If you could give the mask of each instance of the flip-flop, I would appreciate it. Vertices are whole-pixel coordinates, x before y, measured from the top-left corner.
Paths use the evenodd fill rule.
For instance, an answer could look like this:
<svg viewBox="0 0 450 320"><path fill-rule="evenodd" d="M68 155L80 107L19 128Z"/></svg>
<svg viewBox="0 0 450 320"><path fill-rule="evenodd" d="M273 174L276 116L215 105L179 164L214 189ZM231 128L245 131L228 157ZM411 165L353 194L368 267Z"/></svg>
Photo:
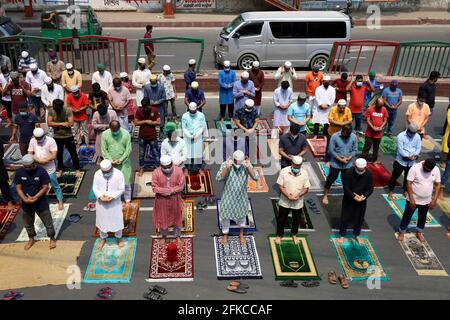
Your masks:
<svg viewBox="0 0 450 320"><path fill-rule="evenodd" d="M20 292L17 292L11 291L5 294L3 300L9 300L7 301L14 300L21 300L22 297L23 299L24 294Z"/></svg>
<svg viewBox="0 0 450 320"><path fill-rule="evenodd" d="M245 289L246 290L250 288L250 286L246 283L245 283L238 281L232 281L231 283L230 281L230 286L236 286L232 284L233 282L238 283L237 286L242 289Z"/></svg>
<svg viewBox="0 0 450 320"><path fill-rule="evenodd" d="M346 278L342 275L341 274L338 278L339 281L342 288L347 289L349 288L349 284Z"/></svg>
<svg viewBox="0 0 450 320"><path fill-rule="evenodd" d="M244 294L248 292L247 291L238 287L239 286L231 286L227 287L227 289L228 291L240 294ZM234 287L232 288L229 287Z"/></svg>
<svg viewBox="0 0 450 320"><path fill-rule="evenodd" d="M83 207L83 211L89 211L90 207L90 203L88 203Z"/></svg>
<svg viewBox="0 0 450 320"><path fill-rule="evenodd" d="M143 294L143 297L148 300L161 300L163 299L161 295L155 291L151 290L148 292Z"/></svg>
<svg viewBox="0 0 450 320"><path fill-rule="evenodd" d="M299 285L292 280L285 280L280 283L280 286L287 287L297 288L298 286Z"/></svg>
<svg viewBox="0 0 450 320"><path fill-rule="evenodd" d="M162 295L166 295L168 292L166 288L165 290L165 288L158 285L153 285L155 286L150 287L150 290L154 291Z"/></svg>
<svg viewBox="0 0 450 320"><path fill-rule="evenodd" d="M336 285L337 283L337 276L335 272L334 271L330 271L328 274L328 282L333 285Z"/></svg>
<svg viewBox="0 0 450 320"><path fill-rule="evenodd" d="M96 204L95 203L91 203L89 211L91 212L95 212L96 210Z"/></svg>

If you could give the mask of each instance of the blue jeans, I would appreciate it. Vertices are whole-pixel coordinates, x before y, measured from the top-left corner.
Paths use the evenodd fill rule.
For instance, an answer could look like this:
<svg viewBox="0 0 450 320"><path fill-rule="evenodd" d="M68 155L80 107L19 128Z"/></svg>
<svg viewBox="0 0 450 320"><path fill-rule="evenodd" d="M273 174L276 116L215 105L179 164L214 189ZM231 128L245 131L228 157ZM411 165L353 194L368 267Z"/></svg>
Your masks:
<svg viewBox="0 0 450 320"><path fill-rule="evenodd" d="M159 166L159 159L158 140L149 140L139 139L139 164L141 168L146 168L155 167ZM145 161L145 157L147 149L147 145L150 149L150 161Z"/></svg>
<svg viewBox="0 0 450 320"><path fill-rule="evenodd" d="M359 132L362 130L362 119L363 113L352 113L352 116L355 121L355 124L354 131Z"/></svg>
<svg viewBox="0 0 450 320"><path fill-rule="evenodd" d="M58 182L56 172L49 174L50 180L50 182L55 192L57 199L59 202L63 201L63 196L61 188Z"/></svg>
<svg viewBox="0 0 450 320"><path fill-rule="evenodd" d="M395 123L395 122L397 115L397 111L393 111L395 112L388 112L389 117L387 121L387 126L385 128L385 132L388 134L392 134L392 130Z"/></svg>

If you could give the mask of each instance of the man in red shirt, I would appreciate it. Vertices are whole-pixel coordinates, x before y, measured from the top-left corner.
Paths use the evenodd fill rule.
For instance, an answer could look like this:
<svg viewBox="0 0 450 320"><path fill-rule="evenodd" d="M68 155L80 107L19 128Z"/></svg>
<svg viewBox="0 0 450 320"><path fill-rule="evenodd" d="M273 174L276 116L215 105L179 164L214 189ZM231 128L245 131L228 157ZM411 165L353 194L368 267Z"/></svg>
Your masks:
<svg viewBox="0 0 450 320"><path fill-rule="evenodd" d="M367 121L367 129L365 133L365 144L362 152L361 157L367 160L367 157L373 144L373 156L372 160L374 163L378 163L377 159L378 157L379 146L383 135L383 129L387 122L389 116L387 111L384 105L384 99L380 97L376 101L375 106L370 106L367 110L365 114Z"/></svg>
<svg viewBox="0 0 450 320"><path fill-rule="evenodd" d="M344 99L342 100L347 100L347 94L348 90L347 88L350 82L348 79L348 74L344 72L344 73L341 74L341 78L339 79L335 79L331 84L335 89L336 91L336 95L335 100L336 104L339 100Z"/></svg>
<svg viewBox="0 0 450 320"><path fill-rule="evenodd" d="M140 168L138 176L142 176L146 167L151 170L159 166L159 156L160 152L158 144L158 138L156 130L156 126L160 126L159 105L151 105L148 98L144 98L142 101L142 108L138 108L134 117L134 124L140 127L139 132L139 162ZM147 152L147 146L150 150L151 155L149 165L146 165L145 157Z"/></svg>
<svg viewBox="0 0 450 320"><path fill-rule="evenodd" d="M362 134L361 127L362 123L362 119L364 108L365 95L369 88L363 85L364 84L362 75L357 75L354 80L349 83L347 87L347 91L350 91L350 100L349 107L352 112L352 118L355 119L355 125L354 129L358 136ZM370 82L369 81L369 85L372 86Z"/></svg>
<svg viewBox="0 0 450 320"><path fill-rule="evenodd" d="M156 55L153 42L149 42L144 45L144 47L145 51L148 58L148 69L151 71L156 62ZM146 28L146 33L145 33L143 38L148 39L152 38L152 34L153 26L151 25L147 25Z"/></svg>
<svg viewBox="0 0 450 320"><path fill-rule="evenodd" d="M5 86L2 91L2 96L6 96L11 95L11 100L12 118L14 119L19 113L19 105L28 103L27 97L31 96L31 86L24 80L19 80L19 72L11 72L10 75L11 79Z"/></svg>
<svg viewBox="0 0 450 320"><path fill-rule="evenodd" d="M74 128L75 134L75 138L79 148L82 142L82 136L87 148L89 148L89 136L87 126L87 122L88 118L86 110L89 106L89 100L86 94L82 93L77 86L71 86L71 93L67 98L67 107L71 109L73 114Z"/></svg>

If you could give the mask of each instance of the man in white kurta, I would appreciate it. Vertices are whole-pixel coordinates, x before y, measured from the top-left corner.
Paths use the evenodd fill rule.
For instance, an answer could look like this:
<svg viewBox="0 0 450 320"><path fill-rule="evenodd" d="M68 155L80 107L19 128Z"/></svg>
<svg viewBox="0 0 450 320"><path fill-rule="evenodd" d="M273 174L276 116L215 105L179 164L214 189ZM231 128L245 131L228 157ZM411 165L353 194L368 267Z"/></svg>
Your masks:
<svg viewBox="0 0 450 320"><path fill-rule="evenodd" d="M324 135L328 130L329 123L328 116L330 111L335 102L336 92L335 88L330 85L330 76L324 76L322 85L317 88L315 92L315 102L313 105L313 113L312 120L315 126L314 133L314 138L317 137L320 124L324 124Z"/></svg>
<svg viewBox="0 0 450 320"><path fill-rule="evenodd" d="M133 72L132 77L132 84L135 89L136 93L136 102L138 107L139 107L143 106L141 102L144 97L144 86L148 83L150 82L151 72L148 68L147 70L145 58L139 58L138 61L139 68Z"/></svg>
<svg viewBox="0 0 450 320"><path fill-rule="evenodd" d="M199 171L203 162L203 135L207 127L205 117L203 113L197 110L197 105L194 101L189 104L189 111L185 113L182 117L182 121L183 137L185 141L187 148L187 160L186 167L191 171Z"/></svg>
<svg viewBox="0 0 450 320"><path fill-rule="evenodd" d="M114 232L119 246L123 248L124 244L122 237L122 233L124 226L121 197L125 190L125 181L124 176L120 170L113 168L111 161L107 160L103 160L100 164L100 170L96 171L93 182L93 191L97 200L96 205L96 226L99 230L101 240L97 248L101 249L105 244L108 236L108 232Z"/></svg>

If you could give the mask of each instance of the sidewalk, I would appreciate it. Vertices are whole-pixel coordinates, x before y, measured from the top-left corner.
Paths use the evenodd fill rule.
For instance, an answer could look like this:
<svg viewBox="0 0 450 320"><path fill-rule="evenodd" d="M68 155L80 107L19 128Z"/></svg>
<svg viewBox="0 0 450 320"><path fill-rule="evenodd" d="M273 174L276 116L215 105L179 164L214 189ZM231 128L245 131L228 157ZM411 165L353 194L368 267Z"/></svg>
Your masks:
<svg viewBox="0 0 450 320"><path fill-rule="evenodd" d="M151 24L155 27L175 27L179 28L194 27L202 27L204 28L213 27L217 28L226 26L238 14L200 14L182 13L176 14L174 19L167 19L163 18L162 13L124 12L120 12L120 20L117 19L118 12L104 12L96 12L104 28L121 27L125 28L142 27ZM450 25L450 12L446 11L426 11L404 12L382 11L381 16L381 25L423 25L427 24ZM7 16L12 17L14 21L23 27L32 27L36 28L40 27L40 12L35 12L34 18L25 18L23 12L7 12ZM361 12L355 12L353 16L357 27L365 25L367 16Z"/></svg>

